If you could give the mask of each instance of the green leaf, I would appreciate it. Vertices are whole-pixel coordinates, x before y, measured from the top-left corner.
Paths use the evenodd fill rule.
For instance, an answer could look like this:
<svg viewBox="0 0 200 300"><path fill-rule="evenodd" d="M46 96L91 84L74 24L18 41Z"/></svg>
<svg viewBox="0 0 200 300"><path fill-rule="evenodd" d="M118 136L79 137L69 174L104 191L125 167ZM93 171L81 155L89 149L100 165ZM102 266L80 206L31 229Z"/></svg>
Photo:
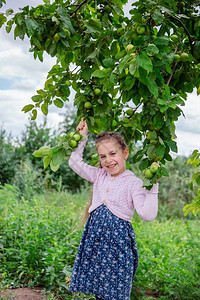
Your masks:
<svg viewBox="0 0 200 300"><path fill-rule="evenodd" d="M140 66L144 69L148 71L152 72L153 67L151 59L148 57L146 53L142 53L141 55L136 57L136 60L139 66Z"/></svg>
<svg viewBox="0 0 200 300"><path fill-rule="evenodd" d="M163 14L159 11L155 10L157 11L154 11L152 15L151 15L154 20L156 24L156 25L160 25L164 19L164 18Z"/></svg>
<svg viewBox="0 0 200 300"><path fill-rule="evenodd" d="M156 115L155 116L153 120L155 128L159 129L163 126L164 122L164 120L162 116L163 115L158 115L160 114Z"/></svg>
<svg viewBox="0 0 200 300"><path fill-rule="evenodd" d="M55 22L58 26L60 23L60 22L57 17L53 16L52 17L52 22Z"/></svg>
<svg viewBox="0 0 200 300"><path fill-rule="evenodd" d="M102 28L102 23L97 19L90 19L89 21L85 22L85 24L87 28L87 32L90 33L101 32Z"/></svg>
<svg viewBox="0 0 200 300"><path fill-rule="evenodd" d="M92 127L93 125L94 127L95 121L94 117L90 116L88 117L89 119Z"/></svg>
<svg viewBox="0 0 200 300"><path fill-rule="evenodd" d="M148 78L148 88L151 93L156 97L158 97L158 87L155 81Z"/></svg>
<svg viewBox="0 0 200 300"><path fill-rule="evenodd" d="M59 169L60 165L61 164L55 165L53 164L53 160L51 160L50 163L50 167L53 172L55 172Z"/></svg>
<svg viewBox="0 0 200 300"><path fill-rule="evenodd" d="M67 11L65 7L61 7L61 6L57 8L56 11L60 16L63 24L65 28L70 30L72 34L75 34L75 31L73 27L70 19L67 13Z"/></svg>
<svg viewBox="0 0 200 300"><path fill-rule="evenodd" d="M132 76L131 77L128 73L128 76L126 76L125 84L128 90L130 90L133 86L135 84L136 78Z"/></svg>
<svg viewBox="0 0 200 300"><path fill-rule="evenodd" d="M44 170L45 169L46 169L50 162L51 158L51 156L45 156L43 159Z"/></svg>
<svg viewBox="0 0 200 300"><path fill-rule="evenodd" d="M170 96L170 92L171 94L170 89L170 87L166 84L163 85L162 95L163 99L164 99L168 99ZM165 104L166 104L166 100L165 100Z"/></svg>
<svg viewBox="0 0 200 300"><path fill-rule="evenodd" d="M114 64L115 66L115 61L114 60L110 58L107 58L102 61L103 65L107 68L113 68Z"/></svg>
<svg viewBox="0 0 200 300"><path fill-rule="evenodd" d="M109 75L112 71L112 69L108 68L109 69L95 70L92 74L92 76L99 78L103 78Z"/></svg>
<svg viewBox="0 0 200 300"><path fill-rule="evenodd" d="M134 75L137 70L137 64L135 59L134 61L131 61L133 62L129 64L129 71L131 75Z"/></svg>
<svg viewBox="0 0 200 300"><path fill-rule="evenodd" d="M154 43L159 46L163 45L167 45L169 42L169 38L167 37L161 36L163 37L158 37L154 39Z"/></svg>
<svg viewBox="0 0 200 300"><path fill-rule="evenodd" d="M124 69L125 68L128 61L130 57L129 55L126 55L120 63L119 65L119 69L120 75Z"/></svg>
<svg viewBox="0 0 200 300"><path fill-rule="evenodd" d="M32 104L31 104L24 106L22 109L22 111L26 112L24 113L31 111L34 107L34 105Z"/></svg>
<svg viewBox="0 0 200 300"><path fill-rule="evenodd" d="M82 78L87 81L88 80L89 80L93 71L92 68L87 68L83 69L83 70L81 74Z"/></svg>
<svg viewBox="0 0 200 300"><path fill-rule="evenodd" d="M150 159L155 155L156 147L153 145L151 146L150 147L147 151L147 155Z"/></svg>
<svg viewBox="0 0 200 300"><path fill-rule="evenodd" d="M196 183L200 186L200 174L196 179Z"/></svg>
<svg viewBox="0 0 200 300"><path fill-rule="evenodd" d="M178 152L177 145L177 143L175 141L171 140L169 141L167 142L169 143L167 143L171 150L176 153Z"/></svg>
<svg viewBox="0 0 200 300"><path fill-rule="evenodd" d="M36 157L43 157L49 155L51 152L51 148L48 146L43 146L37 150L33 152L33 156Z"/></svg>
<svg viewBox="0 0 200 300"><path fill-rule="evenodd" d="M29 37L30 35L31 37L40 26L40 24L36 21L28 17L28 18L25 19L25 22L27 29Z"/></svg>
<svg viewBox="0 0 200 300"><path fill-rule="evenodd" d="M164 157L165 151L165 146L163 145L159 145L156 149L156 154L159 156Z"/></svg>
<svg viewBox="0 0 200 300"><path fill-rule="evenodd" d="M57 97L54 101L55 106L60 107L58 108L62 108L64 104L62 100L58 98Z"/></svg>
<svg viewBox="0 0 200 300"><path fill-rule="evenodd" d="M115 59L118 60L125 56L127 52L125 51L127 50L123 50L119 52L115 55Z"/></svg>
<svg viewBox="0 0 200 300"><path fill-rule="evenodd" d="M7 18L2 14L0 14L0 28L1 28L3 24L7 21Z"/></svg>
<svg viewBox="0 0 200 300"><path fill-rule="evenodd" d="M166 70L169 74L172 74L172 70L169 64L167 63L165 64Z"/></svg>
<svg viewBox="0 0 200 300"><path fill-rule="evenodd" d="M149 162L148 158L146 158L142 160L139 166L139 168L141 171L146 169L148 167L149 163Z"/></svg>
<svg viewBox="0 0 200 300"><path fill-rule="evenodd" d="M149 44L147 48L147 53L150 57L151 56L155 55L159 53L159 49L153 44Z"/></svg>
<svg viewBox="0 0 200 300"><path fill-rule="evenodd" d="M61 148L60 150L56 152L52 159L52 165L57 166L59 165L63 162L66 155L65 154L65 149Z"/></svg>
<svg viewBox="0 0 200 300"><path fill-rule="evenodd" d="M48 104L47 103L43 103L41 106L41 110L44 115L48 115Z"/></svg>
<svg viewBox="0 0 200 300"><path fill-rule="evenodd" d="M35 109L32 110L32 115L31 120L35 120L37 117L37 110Z"/></svg>
<svg viewBox="0 0 200 300"><path fill-rule="evenodd" d="M13 9L7 9L6 12L6 16L8 16L12 14L13 14L14 10L13 12Z"/></svg>

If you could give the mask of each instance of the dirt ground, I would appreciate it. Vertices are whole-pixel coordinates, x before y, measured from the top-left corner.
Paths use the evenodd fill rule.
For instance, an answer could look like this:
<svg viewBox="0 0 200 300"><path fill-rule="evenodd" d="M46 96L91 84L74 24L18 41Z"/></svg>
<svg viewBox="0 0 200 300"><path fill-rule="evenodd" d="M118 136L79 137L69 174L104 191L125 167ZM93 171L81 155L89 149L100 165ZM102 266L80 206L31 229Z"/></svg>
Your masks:
<svg viewBox="0 0 200 300"><path fill-rule="evenodd" d="M0 291L0 300L45 300L49 299L46 297L48 296L42 295L42 288L31 288L25 287L27 288L8 289L4 291ZM156 293L154 293L150 291L146 291L146 296L144 297L153 299L158 300Z"/></svg>
<svg viewBox="0 0 200 300"><path fill-rule="evenodd" d="M0 291L0 300L38 300L46 300L48 296L42 295L42 288L28 288L28 287L26 288L8 289L4 291Z"/></svg>

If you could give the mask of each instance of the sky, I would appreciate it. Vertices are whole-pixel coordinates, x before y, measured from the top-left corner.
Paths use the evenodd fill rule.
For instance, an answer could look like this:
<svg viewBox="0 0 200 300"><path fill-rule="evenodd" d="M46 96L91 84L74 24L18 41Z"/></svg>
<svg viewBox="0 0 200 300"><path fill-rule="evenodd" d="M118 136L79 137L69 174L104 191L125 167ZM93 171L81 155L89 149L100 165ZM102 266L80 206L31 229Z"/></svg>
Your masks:
<svg viewBox="0 0 200 300"><path fill-rule="evenodd" d="M55 59L45 54L43 64L38 60L34 60L33 54L29 52L30 44L27 38L22 41L18 38L14 40L12 30L10 34L6 33L5 28L1 28L0 31L0 127L3 126L7 133L11 133L13 137L20 137L21 133L25 130L25 124L28 124L29 114L22 112L21 109L27 104L31 104L31 97L35 94L38 89L43 88L48 72L55 63ZM182 107L185 117L181 116L176 124L176 130L178 149L178 155L182 155L189 156L194 149L200 149L200 94L198 97L195 89L193 93L188 95L188 99L185 106ZM48 126L52 128L57 128L59 124L63 119L63 113L65 112L65 108L59 109L52 105L47 118ZM23 7L27 5L34 6L43 3L42 0L7 0L7 4L0 9L0 12L5 12L7 8L13 8L16 13L19 7ZM43 122L43 116L40 111L37 119L37 123ZM125 9L125 13L131 8L131 4L129 2Z"/></svg>

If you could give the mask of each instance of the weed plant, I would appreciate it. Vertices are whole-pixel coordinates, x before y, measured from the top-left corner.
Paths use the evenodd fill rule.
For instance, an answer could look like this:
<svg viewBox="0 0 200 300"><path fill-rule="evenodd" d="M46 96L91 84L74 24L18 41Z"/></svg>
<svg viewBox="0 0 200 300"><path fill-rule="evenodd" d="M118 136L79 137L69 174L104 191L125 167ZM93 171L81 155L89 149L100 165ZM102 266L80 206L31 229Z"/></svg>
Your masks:
<svg viewBox="0 0 200 300"><path fill-rule="evenodd" d="M78 195L65 192L47 192L39 196L34 196L32 200L19 200L16 188L12 186L5 185L0 191L0 289L27 286L44 286L46 291L50 291L55 295L55 299L94 299L94 297L81 294L72 294L68 290L73 265L83 229L78 227L81 215L90 193L90 186L83 190ZM147 290L154 292L159 299L191 300L200 299L200 268L199 251L200 245L199 220L184 220L170 219L162 222L158 219L150 223L142 221L136 214L133 220L133 226L136 236L140 260L133 287L131 299L145 299L145 294Z"/></svg>

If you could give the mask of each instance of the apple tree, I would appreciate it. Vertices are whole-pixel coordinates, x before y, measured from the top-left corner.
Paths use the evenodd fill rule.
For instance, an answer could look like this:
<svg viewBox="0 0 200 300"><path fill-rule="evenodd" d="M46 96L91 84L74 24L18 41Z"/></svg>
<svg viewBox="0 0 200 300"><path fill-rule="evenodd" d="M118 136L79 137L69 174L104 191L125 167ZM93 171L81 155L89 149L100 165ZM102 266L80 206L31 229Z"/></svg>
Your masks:
<svg viewBox="0 0 200 300"><path fill-rule="evenodd" d="M128 0L84 0L80 1L58 0L43 0L43 4L34 7L24 6L19 13L14 13L12 9L0 14L0 25L5 24L8 34L14 26L14 39L19 38L23 40L26 35L30 41L30 50L33 54L34 59L42 61L44 52L57 59L56 63L48 73L44 88L39 90L32 98L32 102L24 107L23 112L32 112L32 120L36 119L38 109L47 115L49 106L54 104L61 109L65 102L69 100L72 88L75 92L74 105L77 109L77 123L82 118L86 119L91 133L98 133L102 131L117 131L123 134L131 150L138 141L144 146L131 157L133 162L139 162L141 171L148 173L144 181L144 186L150 186L162 175L167 175L166 170L163 166L167 160L172 160L171 151L177 152L175 123L183 112L181 108L187 99L187 94L197 88L199 94L200 78L200 0L194 0L145 0L139 0L133 3L129 13L125 15L123 8ZM45 168L50 162L52 170L56 171L65 157L69 155L72 148L77 147L80 137L72 135L61 137L57 146L52 149L45 147L35 154L44 158ZM145 172L155 162L159 162L162 166L154 173ZM6 0L0 0L2 8Z"/></svg>

